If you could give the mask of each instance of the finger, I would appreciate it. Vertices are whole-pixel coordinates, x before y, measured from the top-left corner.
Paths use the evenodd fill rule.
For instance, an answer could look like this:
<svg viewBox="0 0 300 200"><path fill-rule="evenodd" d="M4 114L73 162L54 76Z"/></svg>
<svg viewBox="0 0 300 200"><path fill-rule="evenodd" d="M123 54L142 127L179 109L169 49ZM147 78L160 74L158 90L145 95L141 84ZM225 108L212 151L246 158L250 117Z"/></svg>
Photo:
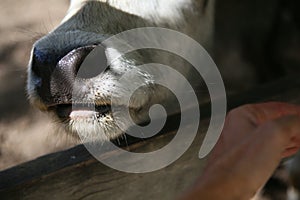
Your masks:
<svg viewBox="0 0 300 200"><path fill-rule="evenodd" d="M292 147L294 148L289 148L285 150L282 154L282 158L286 158L291 156L297 153L298 152L300 147Z"/></svg>
<svg viewBox="0 0 300 200"><path fill-rule="evenodd" d="M296 153L300 146L300 117L297 115L290 115L286 116L283 116L278 118L263 125L258 128L258 133L260 137L264 137L271 147L276 148L280 151L283 157L291 156L292 154Z"/></svg>
<svg viewBox="0 0 300 200"><path fill-rule="evenodd" d="M282 116L291 115L299 115L300 117L300 106L292 104L285 103L279 102L266 102L268 103L251 104L244 106L240 107L240 109L245 109L245 113L246 112L250 113L254 122L255 123L259 125L271 120L282 117Z"/></svg>

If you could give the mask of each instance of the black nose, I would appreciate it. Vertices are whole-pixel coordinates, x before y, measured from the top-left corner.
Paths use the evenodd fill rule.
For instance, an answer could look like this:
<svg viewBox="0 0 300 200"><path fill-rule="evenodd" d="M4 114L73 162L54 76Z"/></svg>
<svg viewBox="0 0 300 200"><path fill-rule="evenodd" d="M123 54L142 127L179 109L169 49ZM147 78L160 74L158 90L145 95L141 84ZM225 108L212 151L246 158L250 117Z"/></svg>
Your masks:
<svg viewBox="0 0 300 200"><path fill-rule="evenodd" d="M103 72L106 68L107 63L104 49L102 46L90 45L92 46L79 47L65 54L61 53L59 54L52 53L56 51L42 50L37 47L34 47L31 64L32 81L38 95L45 104L50 104L70 103L72 99L72 95L73 85L76 79L79 79L87 81Z"/></svg>

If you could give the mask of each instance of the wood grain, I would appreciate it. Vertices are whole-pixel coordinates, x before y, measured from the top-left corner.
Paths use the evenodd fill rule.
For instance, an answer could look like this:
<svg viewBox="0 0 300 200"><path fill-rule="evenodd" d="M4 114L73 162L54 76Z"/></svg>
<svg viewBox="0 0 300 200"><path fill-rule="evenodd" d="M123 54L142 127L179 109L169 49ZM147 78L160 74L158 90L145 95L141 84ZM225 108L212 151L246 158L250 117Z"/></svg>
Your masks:
<svg viewBox="0 0 300 200"><path fill-rule="evenodd" d="M77 146L68 150L43 156L37 159L0 172L0 198L3 199L71 199L129 199L173 199L180 194L189 186L193 183L200 174L205 161L198 158L199 149L209 122L210 108L210 103L201 105L201 121L199 130L196 138L190 148L186 151L182 157L168 167L154 172L142 174L131 174L118 171L110 168L100 163L90 155L83 145ZM228 108L231 109L245 103L251 103L261 101L281 101L293 103L300 103L300 79L297 77L287 77L278 81L262 86L258 88L228 97ZM128 144L130 149L136 151L148 152L161 147L170 141L176 133L176 119L178 119L178 114L170 118L170 125L164 128L161 133L147 140L130 139ZM114 154L117 152L105 152L103 156Z"/></svg>

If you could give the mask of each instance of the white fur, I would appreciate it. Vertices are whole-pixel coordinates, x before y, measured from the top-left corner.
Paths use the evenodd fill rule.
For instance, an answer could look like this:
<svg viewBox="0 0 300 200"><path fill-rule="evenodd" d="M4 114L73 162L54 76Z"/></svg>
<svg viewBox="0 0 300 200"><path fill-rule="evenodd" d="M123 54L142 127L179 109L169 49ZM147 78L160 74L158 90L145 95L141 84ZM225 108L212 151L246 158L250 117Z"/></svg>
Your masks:
<svg viewBox="0 0 300 200"><path fill-rule="evenodd" d="M157 23L166 22L175 24L184 17L182 12L181 12L183 8L187 8L191 6L191 0L97 0L100 2L106 3L110 6L118 9L124 12L138 16L142 17L142 18L150 20ZM71 0L70 8L68 14L63 21L65 21L75 14L84 4L87 0Z"/></svg>
<svg viewBox="0 0 300 200"><path fill-rule="evenodd" d="M35 47L46 52L58 54L63 49L68 49L72 50L74 47L83 46L100 43L107 38L122 31L138 27L153 26L159 26L174 29L184 33L192 37L203 45L208 46L212 37L213 17L213 8L214 0L210 0L207 10L203 13L201 6L204 0L100 0L96 1L82 0L71 0L70 9L60 25L55 29L35 43ZM164 100L167 96L162 92L152 86L152 81L150 75L139 70L137 64L143 64L143 59L138 53L134 53L130 56L124 56L117 60L113 61L110 69L85 83L79 82L80 87L85 87L85 93L81 95L81 102L94 102L98 105L108 104L112 95L116 100L120 99L118 105L126 105L126 102L122 102L122 97L133 84L146 85L143 89L138 91L136 96L132 100L133 103L129 109L137 110L147 108L153 99ZM117 137L122 132L116 125L112 116L108 115L100 117L89 115L84 118L77 117L71 118L67 129L72 132L76 132L85 138L100 138L104 140ZM35 83L36 79L29 66L28 73L28 91L29 97L32 103L42 109L47 110L47 108L36 93L35 88ZM162 56L158 53L153 52L149 57L154 59L163 61L171 66L174 60L167 56ZM106 56L108 60L122 48L121 46L114 46L106 49ZM133 70L132 77L121 84L117 81L125 72L127 68ZM139 112L135 117L138 121L144 119L145 113ZM186 75L189 70L181 71ZM174 84L181 84L174 80ZM126 120L123 125L126 127Z"/></svg>

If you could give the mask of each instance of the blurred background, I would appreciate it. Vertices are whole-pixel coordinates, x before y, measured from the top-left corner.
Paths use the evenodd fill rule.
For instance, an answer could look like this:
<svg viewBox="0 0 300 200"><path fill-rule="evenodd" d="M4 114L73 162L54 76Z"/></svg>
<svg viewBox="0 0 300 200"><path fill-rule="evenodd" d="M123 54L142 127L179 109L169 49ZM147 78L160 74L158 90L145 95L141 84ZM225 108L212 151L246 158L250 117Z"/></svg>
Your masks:
<svg viewBox="0 0 300 200"><path fill-rule="evenodd" d="M25 90L26 82L26 72L30 54L31 47L34 41L51 30L60 22L68 8L69 0L48 0L44 1L36 0L1 0L0 3L0 170L11 166L34 158L44 154L66 148L70 145L63 135L59 137L54 124L46 115L31 107L27 99Z"/></svg>
<svg viewBox="0 0 300 200"><path fill-rule="evenodd" d="M26 83L26 70L33 42L57 26L67 11L69 0L0 0L0 7L0 138L0 170L35 158L41 155L63 149L74 145L61 130L57 129L54 123L44 114L30 106L27 100L25 89ZM295 0L217 0L216 7L214 46L212 56L219 67L228 93L235 93L293 74L300 74L300 0Z"/></svg>
<svg viewBox="0 0 300 200"><path fill-rule="evenodd" d="M216 0L215 36L213 57L223 76L228 91L240 91L256 85L265 83L281 77L293 74L299 74L300 70L300 1L298 0L228 0L224 1L220 0Z"/></svg>

